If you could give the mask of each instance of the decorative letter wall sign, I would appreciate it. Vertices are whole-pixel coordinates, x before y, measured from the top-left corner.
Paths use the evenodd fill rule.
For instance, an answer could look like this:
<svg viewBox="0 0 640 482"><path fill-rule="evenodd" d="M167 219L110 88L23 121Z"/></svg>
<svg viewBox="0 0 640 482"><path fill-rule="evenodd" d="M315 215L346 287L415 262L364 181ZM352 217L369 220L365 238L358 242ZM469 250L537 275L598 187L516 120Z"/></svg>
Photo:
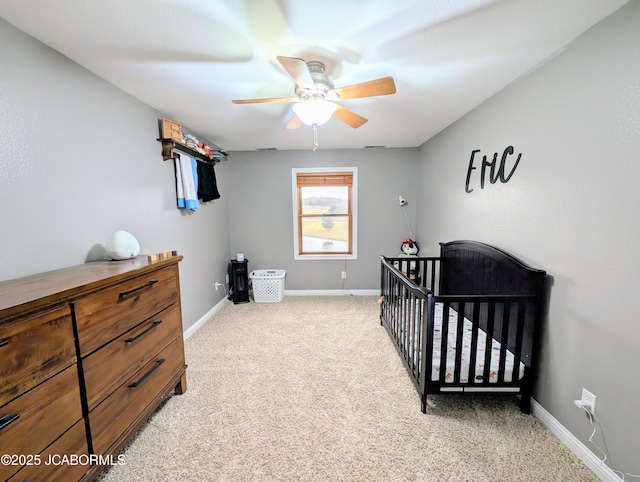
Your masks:
<svg viewBox="0 0 640 482"><path fill-rule="evenodd" d="M505 175L505 171L507 156L513 155L514 151L513 146L508 146L503 152L502 156L498 165L498 152L494 153L492 160L488 161L486 155L482 156L482 160L480 168L480 188L484 190L486 173L486 169L490 167L489 174L489 182L494 185L498 180L503 183L507 183L513 175L521 159L522 153L519 153L508 175ZM474 165L476 154L480 152L480 149L475 149L471 152L466 179L465 191L470 194L474 189L469 187L473 171L477 169Z"/></svg>

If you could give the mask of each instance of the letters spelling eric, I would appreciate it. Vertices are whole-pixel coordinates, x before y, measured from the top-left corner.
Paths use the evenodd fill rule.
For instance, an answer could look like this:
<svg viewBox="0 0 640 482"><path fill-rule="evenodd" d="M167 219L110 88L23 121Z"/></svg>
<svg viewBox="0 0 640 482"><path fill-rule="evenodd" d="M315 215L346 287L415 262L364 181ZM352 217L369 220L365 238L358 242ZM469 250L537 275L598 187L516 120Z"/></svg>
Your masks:
<svg viewBox="0 0 640 482"><path fill-rule="evenodd" d="M513 175L521 159L522 153L519 153L509 174L505 176L505 166L508 156L513 155L514 151L513 146L508 146L503 153L499 165L497 157L498 153L494 153L492 161L487 161L487 155L482 156L482 163L480 169L480 188L484 189L485 182L486 168L490 166L489 177L489 181L493 184L499 180L503 183L508 182ZM474 190L469 187L472 174L477 168L473 165L476 153L480 152L480 149L474 149L471 153L467 174L465 186L465 192L470 193Z"/></svg>

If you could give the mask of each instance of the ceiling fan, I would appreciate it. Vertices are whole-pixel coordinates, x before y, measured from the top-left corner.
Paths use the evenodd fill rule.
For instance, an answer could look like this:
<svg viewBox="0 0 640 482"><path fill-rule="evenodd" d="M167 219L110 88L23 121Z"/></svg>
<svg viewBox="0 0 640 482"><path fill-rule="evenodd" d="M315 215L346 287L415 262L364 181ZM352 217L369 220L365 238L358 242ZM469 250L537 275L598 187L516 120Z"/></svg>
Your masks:
<svg viewBox="0 0 640 482"><path fill-rule="evenodd" d="M325 73L325 64L319 61L305 61L299 58L276 56L277 60L295 83L295 96L290 97L232 100L235 104L268 103L293 102L294 114L290 121L285 125L285 129L297 129L302 123L315 127L326 123L332 116L353 128L358 128L368 121L368 119L336 103L337 101L369 97L393 94L397 91L392 76L338 88L335 88L333 82Z"/></svg>

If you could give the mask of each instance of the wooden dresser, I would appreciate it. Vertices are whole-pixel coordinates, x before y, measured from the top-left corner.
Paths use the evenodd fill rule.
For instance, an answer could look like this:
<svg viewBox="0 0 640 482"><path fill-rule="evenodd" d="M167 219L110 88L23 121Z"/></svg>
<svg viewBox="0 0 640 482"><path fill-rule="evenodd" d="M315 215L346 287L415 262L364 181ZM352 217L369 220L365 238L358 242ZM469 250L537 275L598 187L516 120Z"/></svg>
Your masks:
<svg viewBox="0 0 640 482"><path fill-rule="evenodd" d="M115 454L171 392L185 393L186 381L178 266L181 256L174 256L153 262L142 256L130 260L95 262L0 283L0 457L0 481L66 481L93 480L107 464L120 462Z"/></svg>

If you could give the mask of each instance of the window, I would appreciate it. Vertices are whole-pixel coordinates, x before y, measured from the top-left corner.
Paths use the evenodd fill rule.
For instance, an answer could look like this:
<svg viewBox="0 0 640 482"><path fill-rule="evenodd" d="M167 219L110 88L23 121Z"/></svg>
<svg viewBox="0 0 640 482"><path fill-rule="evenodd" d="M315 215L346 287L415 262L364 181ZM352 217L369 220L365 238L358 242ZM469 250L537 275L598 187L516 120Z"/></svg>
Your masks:
<svg viewBox="0 0 640 482"><path fill-rule="evenodd" d="M318 168L316 169L292 169L294 231L294 259L357 259L356 212L357 168Z"/></svg>

